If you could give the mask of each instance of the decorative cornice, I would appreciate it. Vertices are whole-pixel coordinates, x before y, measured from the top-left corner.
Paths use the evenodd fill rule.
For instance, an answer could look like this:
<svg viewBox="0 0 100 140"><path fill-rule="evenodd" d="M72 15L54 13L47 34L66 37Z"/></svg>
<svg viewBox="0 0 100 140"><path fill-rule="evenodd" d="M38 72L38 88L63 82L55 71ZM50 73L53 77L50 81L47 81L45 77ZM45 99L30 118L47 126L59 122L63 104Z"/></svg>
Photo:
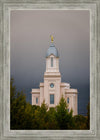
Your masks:
<svg viewBox="0 0 100 140"><path fill-rule="evenodd" d="M44 77L47 77L45 78L50 77L61 77L61 75L44 75Z"/></svg>

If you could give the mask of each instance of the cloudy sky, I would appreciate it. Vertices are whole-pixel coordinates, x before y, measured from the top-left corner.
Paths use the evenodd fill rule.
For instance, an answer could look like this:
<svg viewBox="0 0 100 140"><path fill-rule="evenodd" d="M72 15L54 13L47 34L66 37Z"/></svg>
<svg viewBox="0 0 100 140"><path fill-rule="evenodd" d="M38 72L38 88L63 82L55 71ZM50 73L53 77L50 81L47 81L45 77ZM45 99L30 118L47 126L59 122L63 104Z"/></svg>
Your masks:
<svg viewBox="0 0 100 140"><path fill-rule="evenodd" d="M14 78L17 89L24 89L27 94L27 101L31 101L31 95L30 93L32 88L38 88L41 81L42 83L45 70L45 58L46 52L50 45L50 35L54 35L54 42L55 46L58 50L60 55L60 70L62 77L62 82L66 82L70 83L72 88L77 88L79 93L78 96L78 110L79 114L86 114L86 107L88 103L89 99L89 62L90 34L89 11L87 10L17 10L11 12L10 25L11 54L11 74Z"/></svg>

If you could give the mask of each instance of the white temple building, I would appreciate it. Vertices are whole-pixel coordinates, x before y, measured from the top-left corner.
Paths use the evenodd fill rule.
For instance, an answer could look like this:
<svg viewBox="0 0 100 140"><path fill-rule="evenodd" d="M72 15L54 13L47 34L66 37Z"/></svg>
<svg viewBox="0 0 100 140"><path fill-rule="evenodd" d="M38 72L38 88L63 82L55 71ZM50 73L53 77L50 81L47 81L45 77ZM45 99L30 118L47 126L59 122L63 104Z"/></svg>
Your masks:
<svg viewBox="0 0 100 140"><path fill-rule="evenodd" d="M63 94L63 96L65 99L68 105L68 110L73 110L73 115L77 115L78 114L77 111L78 110L77 105L78 104L77 97L77 93L78 93L77 89L73 89L71 88L69 83L62 83L61 80L61 75L59 71L59 55L58 51L55 46L53 42L53 36L51 36L51 44L48 50L47 49L46 58L46 70L44 74L44 83L40 83L40 88L38 89L32 89L32 105L37 105L42 106L40 105L44 102L42 101L45 100L45 102L48 106L49 107L54 107L59 104L60 98L61 98Z"/></svg>

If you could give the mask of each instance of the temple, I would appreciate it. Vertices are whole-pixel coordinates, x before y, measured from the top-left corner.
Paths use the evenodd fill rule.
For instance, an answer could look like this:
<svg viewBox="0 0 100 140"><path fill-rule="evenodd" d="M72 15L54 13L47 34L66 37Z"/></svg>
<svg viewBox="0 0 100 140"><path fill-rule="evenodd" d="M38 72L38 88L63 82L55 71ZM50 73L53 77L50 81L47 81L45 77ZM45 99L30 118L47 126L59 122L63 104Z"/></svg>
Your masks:
<svg viewBox="0 0 100 140"><path fill-rule="evenodd" d="M49 107L54 107L59 104L60 98L63 96L65 99L68 105L68 111L73 110L73 115L77 115L78 113L77 109L78 111L77 104L78 104L77 97L77 93L78 93L77 89L72 89L69 83L62 83L61 80L61 74L59 70L59 54L57 49L54 44L53 40L54 40L52 35L51 38L51 44L47 51L46 56L46 70L44 74L44 83L40 83L40 88L38 89L32 89L32 93L31 91L32 97L32 105L37 105L42 106L40 105L44 102L42 101L45 100L45 102L48 106Z"/></svg>

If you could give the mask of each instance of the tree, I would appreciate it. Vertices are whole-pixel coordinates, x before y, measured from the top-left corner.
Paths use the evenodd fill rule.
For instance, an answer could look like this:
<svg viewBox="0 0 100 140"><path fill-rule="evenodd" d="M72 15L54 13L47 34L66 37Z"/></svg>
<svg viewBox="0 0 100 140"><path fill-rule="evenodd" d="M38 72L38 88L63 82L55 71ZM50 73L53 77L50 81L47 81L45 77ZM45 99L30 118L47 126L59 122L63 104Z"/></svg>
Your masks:
<svg viewBox="0 0 100 140"><path fill-rule="evenodd" d="M59 129L59 127L56 117L56 109L52 107L51 109L50 107L47 113L48 116L47 129L54 129L52 130L56 129Z"/></svg>
<svg viewBox="0 0 100 140"><path fill-rule="evenodd" d="M86 126L87 121L87 117L82 115L76 115L75 117L74 115L75 127L74 129L81 130L86 130L87 128L87 124Z"/></svg>
<svg viewBox="0 0 100 140"><path fill-rule="evenodd" d="M74 122L72 114L73 111L71 110L72 111L68 112L68 106L64 98L62 96L58 106L56 108L56 118L60 129L72 129L74 125Z"/></svg>
<svg viewBox="0 0 100 140"><path fill-rule="evenodd" d="M45 102L44 100L40 108L36 109L34 115L34 129L47 129L47 124L48 120L47 113L48 107L45 103Z"/></svg>
<svg viewBox="0 0 100 140"><path fill-rule="evenodd" d="M22 92L24 91L18 92L17 93L16 88L14 84L14 80L15 79L11 78L10 89L10 121L11 119L10 124L11 129L31 129L33 125L33 121L32 106L28 103L26 101L26 97L24 93Z"/></svg>

